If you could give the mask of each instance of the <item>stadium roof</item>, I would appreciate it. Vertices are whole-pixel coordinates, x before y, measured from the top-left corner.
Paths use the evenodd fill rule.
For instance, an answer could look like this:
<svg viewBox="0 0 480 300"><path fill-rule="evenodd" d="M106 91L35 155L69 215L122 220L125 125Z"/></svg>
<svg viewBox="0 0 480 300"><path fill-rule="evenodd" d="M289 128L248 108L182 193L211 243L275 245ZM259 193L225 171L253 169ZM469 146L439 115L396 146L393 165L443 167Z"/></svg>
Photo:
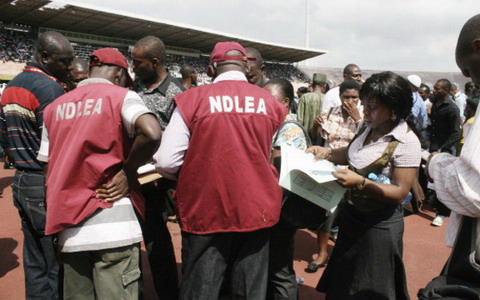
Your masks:
<svg viewBox="0 0 480 300"><path fill-rule="evenodd" d="M80 4L72 4L71 0L67 4L60 1L36 0L8 0L0 4L0 20L7 24L18 23L38 27L43 27L105 36L125 39L136 40L140 37L151 35L157 36L163 40L166 45L199 50L201 53L209 54L217 42L229 40L237 41L246 47L255 47L260 51L265 60L287 62L297 62L324 54L326 51L315 49L308 49L268 43L264 41L259 41L232 35L225 33L172 22L164 22L148 17L122 12L116 12L112 10L106 11L102 8Z"/></svg>

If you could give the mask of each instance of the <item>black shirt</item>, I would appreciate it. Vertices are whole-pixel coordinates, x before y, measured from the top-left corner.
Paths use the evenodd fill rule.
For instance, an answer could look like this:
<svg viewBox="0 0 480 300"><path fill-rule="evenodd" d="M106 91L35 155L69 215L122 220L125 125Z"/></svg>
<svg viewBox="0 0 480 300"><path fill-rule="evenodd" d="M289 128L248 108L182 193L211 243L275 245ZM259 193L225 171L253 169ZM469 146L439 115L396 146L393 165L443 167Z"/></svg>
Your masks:
<svg viewBox="0 0 480 300"><path fill-rule="evenodd" d="M460 138L460 122L461 122L459 110L456 104L452 100L448 99L443 103L437 106L438 105L433 104L430 117L432 125L431 129L430 148L430 152L436 151L452 153L452 146L455 146Z"/></svg>

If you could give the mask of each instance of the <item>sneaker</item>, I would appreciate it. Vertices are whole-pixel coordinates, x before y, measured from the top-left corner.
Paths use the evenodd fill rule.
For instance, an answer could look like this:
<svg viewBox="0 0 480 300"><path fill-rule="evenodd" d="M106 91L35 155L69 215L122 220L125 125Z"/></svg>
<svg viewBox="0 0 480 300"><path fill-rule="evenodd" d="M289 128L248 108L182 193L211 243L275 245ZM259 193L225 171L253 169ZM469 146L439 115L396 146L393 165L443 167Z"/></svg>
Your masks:
<svg viewBox="0 0 480 300"><path fill-rule="evenodd" d="M439 227L443 225L445 216L437 215L432 222L431 225Z"/></svg>

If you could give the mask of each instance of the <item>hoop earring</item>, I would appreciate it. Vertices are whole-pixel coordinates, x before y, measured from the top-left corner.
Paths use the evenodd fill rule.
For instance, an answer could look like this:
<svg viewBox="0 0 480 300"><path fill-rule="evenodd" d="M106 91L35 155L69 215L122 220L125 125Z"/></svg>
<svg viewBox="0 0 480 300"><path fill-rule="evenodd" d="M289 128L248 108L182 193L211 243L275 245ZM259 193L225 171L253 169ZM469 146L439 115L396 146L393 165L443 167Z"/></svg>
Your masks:
<svg viewBox="0 0 480 300"><path fill-rule="evenodd" d="M397 119L397 117L395 113L392 113L391 119L392 121L396 121Z"/></svg>

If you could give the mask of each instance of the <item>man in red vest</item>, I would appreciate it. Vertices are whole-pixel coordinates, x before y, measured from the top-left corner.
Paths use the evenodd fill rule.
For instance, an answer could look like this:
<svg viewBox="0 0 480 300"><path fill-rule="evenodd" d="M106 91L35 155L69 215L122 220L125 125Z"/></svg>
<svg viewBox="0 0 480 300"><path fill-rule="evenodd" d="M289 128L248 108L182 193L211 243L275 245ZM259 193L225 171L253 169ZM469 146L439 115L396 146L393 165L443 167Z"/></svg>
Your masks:
<svg viewBox="0 0 480 300"><path fill-rule="evenodd" d="M232 272L231 283L233 298L252 299L264 299L266 294L268 263L269 229L279 221L282 193L277 181L277 172L269 162L272 137L285 118L287 111L268 91L248 83L245 75L247 68L247 55L245 49L236 42L218 42L212 53L208 73L214 79L214 83L188 90L174 98L177 107L165 132L160 150L154 156L158 169L165 177L178 178L177 191L177 215L182 229L183 263L183 280L180 292L180 299L217 299L225 271L229 266Z"/></svg>
<svg viewBox="0 0 480 300"><path fill-rule="evenodd" d="M140 277L139 260L139 244L143 237L135 212L143 216L143 200L138 190L137 169L151 158L159 145L162 132L155 117L136 93L125 88L133 83L129 75L126 58L116 49L104 48L93 52L90 59L90 78L79 83L76 89L60 97L44 111L44 127L38 159L48 163L47 184L47 203L46 234L58 234L59 246L64 264L64 295L66 299L138 299L138 282Z"/></svg>

